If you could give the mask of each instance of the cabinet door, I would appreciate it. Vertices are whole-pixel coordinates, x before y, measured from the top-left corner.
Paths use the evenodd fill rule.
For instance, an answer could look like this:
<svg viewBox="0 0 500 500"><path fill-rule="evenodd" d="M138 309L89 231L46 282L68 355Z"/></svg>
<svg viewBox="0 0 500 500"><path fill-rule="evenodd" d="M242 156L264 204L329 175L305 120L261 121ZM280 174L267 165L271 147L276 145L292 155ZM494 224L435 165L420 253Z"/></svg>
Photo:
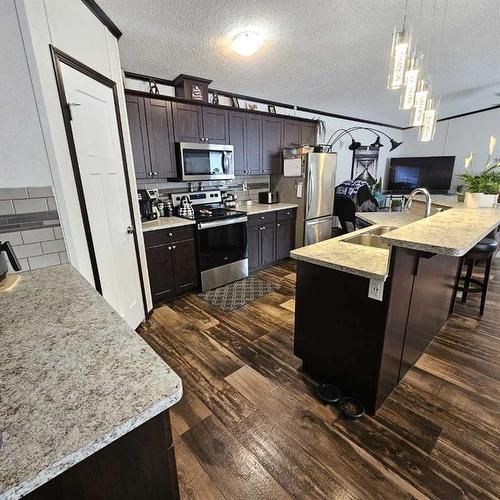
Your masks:
<svg viewBox="0 0 500 500"><path fill-rule="evenodd" d="M253 226L251 227L247 227L247 240L248 262L249 270L252 271L258 269L260 266L260 226Z"/></svg>
<svg viewBox="0 0 500 500"><path fill-rule="evenodd" d="M228 119L228 113L226 110L208 107L203 107L203 136L207 139L209 143L216 144L229 144Z"/></svg>
<svg viewBox="0 0 500 500"><path fill-rule="evenodd" d="M198 275L196 253L195 244L194 240L184 240L186 241L177 242L172 245L174 259L173 264L174 269L176 294L178 294L196 287L198 283Z"/></svg>
<svg viewBox="0 0 500 500"><path fill-rule="evenodd" d="M276 224L276 260L282 260L288 258L293 246L292 241L292 237L293 233L292 228L293 224L289 221L281 221Z"/></svg>
<svg viewBox="0 0 500 500"><path fill-rule="evenodd" d="M284 129L283 140L283 147L289 147L299 145L301 144L301 122L285 119L283 125Z"/></svg>
<svg viewBox="0 0 500 500"><path fill-rule="evenodd" d="M148 144L147 130L145 112L144 98L126 94L126 106L130 132L134 166L137 179L146 179L152 177L151 167Z"/></svg>
<svg viewBox="0 0 500 500"><path fill-rule="evenodd" d="M276 223L268 224L260 227L260 246L261 258L260 262L261 266L266 266L271 264L275 262L276 258L275 244L276 232Z"/></svg>
<svg viewBox="0 0 500 500"><path fill-rule="evenodd" d="M245 139L245 146L246 166L247 174L251 174L258 175L262 173L262 116L258 115L253 116L247 112L246 116Z"/></svg>
<svg viewBox="0 0 500 500"><path fill-rule="evenodd" d="M301 122L301 138L300 142L302 144L317 145L317 125L313 123Z"/></svg>
<svg viewBox="0 0 500 500"><path fill-rule="evenodd" d="M183 103L173 102L172 105L174 132L174 137L176 142L187 142L198 143L203 142L203 133L202 106Z"/></svg>
<svg viewBox="0 0 500 500"><path fill-rule="evenodd" d="M277 118L264 117L262 126L263 130L262 135L263 152L262 167L262 174L279 174L281 171L282 146L283 136L283 122L281 119Z"/></svg>
<svg viewBox="0 0 500 500"><path fill-rule="evenodd" d="M229 130L229 144L234 147L234 163L235 175L242 175L247 174L245 158L245 116L243 113L230 111L228 114Z"/></svg>
<svg viewBox="0 0 500 500"><path fill-rule="evenodd" d="M149 147L151 162L152 177L156 179L165 179L175 177L176 175L175 152L173 138L173 128L171 110L171 102L154 99L145 99L145 108L148 131Z"/></svg>
<svg viewBox="0 0 500 500"><path fill-rule="evenodd" d="M146 254L153 302L155 302L172 297L175 292L175 285L173 263L173 254L171 249L171 245L158 245L160 246L151 247L146 250Z"/></svg>

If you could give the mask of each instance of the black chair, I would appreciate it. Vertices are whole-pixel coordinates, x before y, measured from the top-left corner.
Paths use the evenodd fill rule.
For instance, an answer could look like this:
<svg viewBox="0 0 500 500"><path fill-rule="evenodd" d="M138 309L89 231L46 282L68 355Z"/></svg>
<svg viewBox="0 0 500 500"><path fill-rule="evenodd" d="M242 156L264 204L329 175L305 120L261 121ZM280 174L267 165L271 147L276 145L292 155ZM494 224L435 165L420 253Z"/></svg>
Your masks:
<svg viewBox="0 0 500 500"><path fill-rule="evenodd" d="M354 230L356 225L356 219L355 215L356 211L356 206L353 200L346 196L340 195L336 195L334 202L334 215L338 217L340 223L342 228L342 234L345 234Z"/></svg>
<svg viewBox="0 0 500 500"><path fill-rule="evenodd" d="M462 295L461 302L466 303L469 293L481 293L480 310L480 315L483 315L484 311L487 292L490 275L492 260L498 248L498 242L494 238L494 233L492 233L478 243L466 254L460 259L459 268L453 294L451 313L455 304L456 296L458 291L462 291ZM479 261L485 261L485 268L483 280L481 281L472 277L475 263ZM465 276L461 276L465 262L467 267ZM477 286L472 288L472 284Z"/></svg>

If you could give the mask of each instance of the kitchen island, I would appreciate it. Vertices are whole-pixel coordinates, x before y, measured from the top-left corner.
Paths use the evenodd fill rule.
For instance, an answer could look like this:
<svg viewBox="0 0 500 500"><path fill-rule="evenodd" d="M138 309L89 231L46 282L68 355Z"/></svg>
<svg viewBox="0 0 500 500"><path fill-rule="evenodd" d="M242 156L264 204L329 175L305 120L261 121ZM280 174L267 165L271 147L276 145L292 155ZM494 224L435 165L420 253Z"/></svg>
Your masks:
<svg viewBox="0 0 500 500"><path fill-rule="evenodd" d="M401 225L395 213L384 217L392 226L380 222L385 219L382 214L364 215L373 226L291 252L291 256L297 260L297 274L294 352L303 362L302 370L319 381L335 383L343 394L358 397L365 405L368 413L374 414L408 370L417 360L448 318L460 257L500 224L500 209L466 209L461 205L435 215L408 223L408 214L399 213ZM368 245L358 243L365 240L372 241Z"/></svg>
<svg viewBox="0 0 500 500"><path fill-rule="evenodd" d="M0 499L16 499L25 495L31 499L68 498L177 498L178 488L168 411L182 396L182 381L125 322L72 266L62 265L21 274L20 282L13 290L0 294L1 325L0 332L0 429L2 436L0 452Z"/></svg>

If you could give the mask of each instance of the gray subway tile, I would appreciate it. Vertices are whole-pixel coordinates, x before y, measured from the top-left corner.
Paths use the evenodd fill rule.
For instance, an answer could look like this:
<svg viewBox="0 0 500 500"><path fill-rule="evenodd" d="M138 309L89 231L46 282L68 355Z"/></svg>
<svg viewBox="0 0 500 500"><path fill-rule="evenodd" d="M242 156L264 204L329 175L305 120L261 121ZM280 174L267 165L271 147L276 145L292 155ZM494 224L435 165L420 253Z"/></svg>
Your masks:
<svg viewBox="0 0 500 500"><path fill-rule="evenodd" d="M13 247L15 253L18 258L25 258L29 257L42 255L43 253L40 243L34 243L30 244L26 244Z"/></svg>
<svg viewBox="0 0 500 500"><path fill-rule="evenodd" d="M28 198L27 188L0 188L0 200L8 200Z"/></svg>
<svg viewBox="0 0 500 500"><path fill-rule="evenodd" d="M60 259L58 253L54 253L52 254L44 255L35 257L31 257L28 259L30 268L32 270L51 266L60 264Z"/></svg>
<svg viewBox="0 0 500 500"><path fill-rule="evenodd" d="M22 245L24 243L23 242L20 231L16 231L12 232L0 233L0 241L4 242L5 241L9 241L12 246L18 245Z"/></svg>
<svg viewBox="0 0 500 500"><path fill-rule="evenodd" d="M28 188L28 192L29 198L43 198L52 197L53 195L52 189L49 185L48 187L30 187Z"/></svg>
<svg viewBox="0 0 500 500"><path fill-rule="evenodd" d="M59 255L61 264L64 264L69 262L69 261L68 257L67 252L60 252Z"/></svg>
<svg viewBox="0 0 500 500"><path fill-rule="evenodd" d="M47 198L47 202L48 210L51 211L56 211L57 209L54 197L49 197Z"/></svg>
<svg viewBox="0 0 500 500"><path fill-rule="evenodd" d="M0 215L6 215L15 214L13 204L11 200L6 200L8 201L0 201Z"/></svg>
<svg viewBox="0 0 500 500"><path fill-rule="evenodd" d="M48 254L57 252L61 252L65 251L65 247L64 240L60 239L60 240L49 241L41 243L43 252L44 254Z"/></svg>
<svg viewBox="0 0 500 500"><path fill-rule="evenodd" d="M22 232L22 236L24 244L30 243L54 240L54 234L52 228L40 228L42 229L24 230Z"/></svg>
<svg viewBox="0 0 500 500"><path fill-rule="evenodd" d="M62 228L59 226L54 226L53 229L54 235L56 239L62 239L63 237Z"/></svg>
<svg viewBox="0 0 500 500"><path fill-rule="evenodd" d="M19 263L21 267L21 272L27 271L31 269L29 269L28 259L26 258L18 258ZM8 272L13 273L17 271L14 271L9 261L7 259L8 268Z"/></svg>
<svg viewBox="0 0 500 500"><path fill-rule="evenodd" d="M23 214L35 212L46 212L48 211L46 199L44 198L36 198L38 199L33 199L13 200L14 208L16 214Z"/></svg>

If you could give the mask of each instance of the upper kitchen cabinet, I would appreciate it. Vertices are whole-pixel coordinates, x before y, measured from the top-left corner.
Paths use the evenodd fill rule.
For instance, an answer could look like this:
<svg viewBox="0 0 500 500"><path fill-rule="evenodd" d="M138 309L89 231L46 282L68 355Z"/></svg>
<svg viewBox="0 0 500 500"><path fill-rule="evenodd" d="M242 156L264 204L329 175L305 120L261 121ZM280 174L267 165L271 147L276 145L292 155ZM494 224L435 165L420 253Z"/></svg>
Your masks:
<svg viewBox="0 0 500 500"><path fill-rule="evenodd" d="M165 179L175 177L176 173L174 147L172 129L171 102L167 101L127 95L126 101L135 170L137 179Z"/></svg>
<svg viewBox="0 0 500 500"><path fill-rule="evenodd" d="M288 119L284 119L283 122L283 147L289 147L296 146L301 144L301 128L302 124L301 122Z"/></svg>
<svg viewBox="0 0 500 500"><path fill-rule="evenodd" d="M246 114L245 127L245 144L246 174L258 175L262 173L262 137L263 121L261 115Z"/></svg>
<svg viewBox="0 0 500 500"><path fill-rule="evenodd" d="M199 143L204 142L203 127L203 112L201 106L192 104L173 102L172 105L173 114L174 136L176 142L184 142Z"/></svg>
<svg viewBox="0 0 500 500"><path fill-rule="evenodd" d="M226 110L209 107L203 107L203 137L205 138L205 142L216 144L229 144L228 118L228 113Z"/></svg>
<svg viewBox="0 0 500 500"><path fill-rule="evenodd" d="M229 111L228 114L229 142L234 148L234 167L235 175L245 175L247 171L245 149L245 127L246 115L243 113L235 111Z"/></svg>
<svg viewBox="0 0 500 500"><path fill-rule="evenodd" d="M301 133L300 144L304 144L315 145L317 144L317 124L309 122L301 122Z"/></svg>
<svg viewBox="0 0 500 500"><path fill-rule="evenodd" d="M264 117L262 121L262 174L279 174L281 171L281 163L283 144L283 119L276 117Z"/></svg>

